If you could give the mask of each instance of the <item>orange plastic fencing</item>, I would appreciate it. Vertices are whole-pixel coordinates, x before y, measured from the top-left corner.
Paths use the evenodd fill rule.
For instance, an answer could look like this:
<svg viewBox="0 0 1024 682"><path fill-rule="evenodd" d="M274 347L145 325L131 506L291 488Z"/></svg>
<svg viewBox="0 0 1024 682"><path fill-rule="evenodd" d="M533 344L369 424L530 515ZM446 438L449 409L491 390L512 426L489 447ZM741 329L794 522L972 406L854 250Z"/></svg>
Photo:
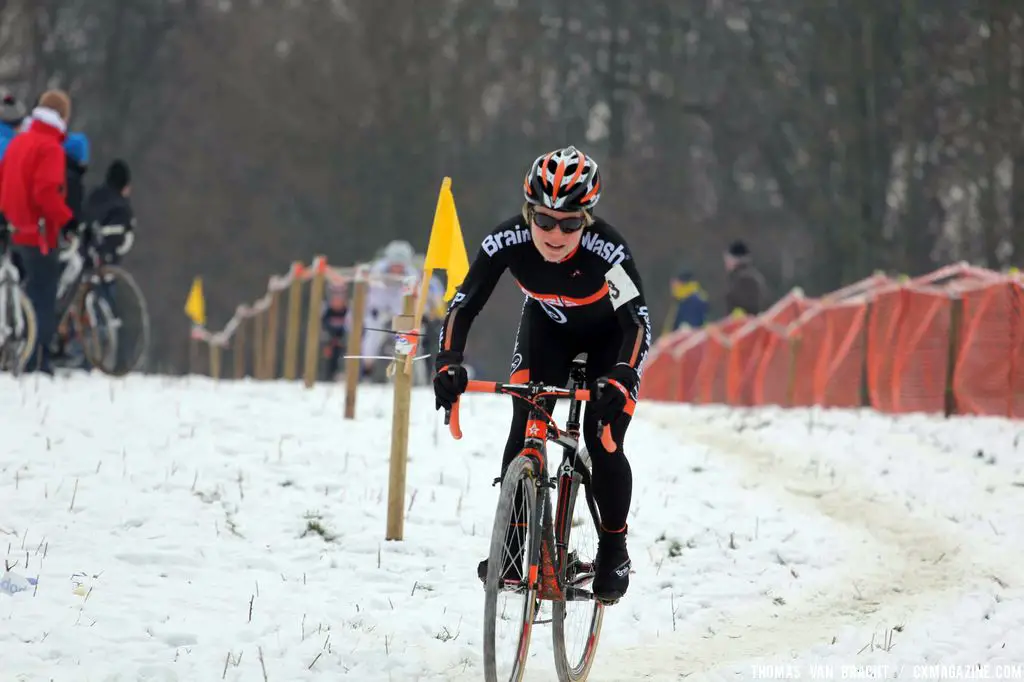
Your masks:
<svg viewBox="0 0 1024 682"><path fill-rule="evenodd" d="M1022 323L1022 288L1019 280L1005 278L995 282L978 282L962 287L959 292L961 305L953 387L957 413L1019 417L1023 416L1024 401L1021 396L1024 389L1024 327Z"/></svg>
<svg viewBox="0 0 1024 682"><path fill-rule="evenodd" d="M665 401L672 400L675 392L674 381L676 377L676 361L672 356L671 351L687 339L693 333L688 330L679 330L671 333L659 339L652 348L645 366L639 394L639 399Z"/></svg>
<svg viewBox="0 0 1024 682"><path fill-rule="evenodd" d="M641 395L649 399L744 406L771 405L851 408L865 405L890 413L920 412L995 415L1024 418L1024 280L1018 275L1006 275L960 263L899 283L879 274L817 299L806 299L796 290L759 317L722 320L699 331L678 332L665 338L652 354Z"/></svg>
<svg viewBox="0 0 1024 682"><path fill-rule="evenodd" d="M868 306L862 299L823 304L809 311L790 331L789 336L792 350L791 406L858 407L862 402L861 388L865 364L866 337L864 332Z"/></svg>
<svg viewBox="0 0 1024 682"><path fill-rule="evenodd" d="M946 386L950 353L950 335L952 296L946 289L925 285L905 284L878 294L872 307L869 324L868 391L872 406L878 410L893 413L922 412L944 412L946 404Z"/></svg>
<svg viewBox="0 0 1024 682"><path fill-rule="evenodd" d="M813 301L805 298L800 290L794 290L764 313L744 323L731 334L727 362L727 399L729 404L751 406L756 404L755 390L761 361L768 347L776 336L784 336L787 327L797 320L801 314L813 305Z"/></svg>

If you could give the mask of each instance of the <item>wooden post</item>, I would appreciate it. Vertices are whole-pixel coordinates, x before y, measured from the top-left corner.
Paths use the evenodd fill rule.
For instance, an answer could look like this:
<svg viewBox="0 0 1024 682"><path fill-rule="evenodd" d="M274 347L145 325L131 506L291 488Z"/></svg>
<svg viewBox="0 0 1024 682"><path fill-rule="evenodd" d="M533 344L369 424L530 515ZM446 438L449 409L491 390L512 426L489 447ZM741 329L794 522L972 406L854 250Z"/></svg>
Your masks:
<svg viewBox="0 0 1024 682"><path fill-rule="evenodd" d="M239 311L240 318L239 323L235 329L234 361L235 379L242 379L246 374L246 367L245 320L244 313Z"/></svg>
<svg viewBox="0 0 1024 682"><path fill-rule="evenodd" d="M432 269L426 268L421 272L421 279L419 287L419 293L415 300L413 329L419 328L422 332L422 322L425 311L426 301L428 297L430 284L433 273ZM401 368L405 374L411 374L412 370L413 360L415 353L407 355L404 364Z"/></svg>
<svg viewBox="0 0 1024 682"><path fill-rule="evenodd" d="M320 355L321 310L324 292L327 262L325 257L319 255L314 261L314 275L311 282L306 337L304 380L306 388L312 387L316 381Z"/></svg>
<svg viewBox="0 0 1024 682"><path fill-rule="evenodd" d="M401 343L396 343L394 364L398 370L394 374L393 421L392 425L387 516L386 540L402 540L404 532L404 515L411 393L412 375L404 370L409 348ZM393 329L397 332L406 332L414 329L415 319L414 314L415 296L407 293L403 301L403 314L393 318Z"/></svg>
<svg viewBox="0 0 1024 682"><path fill-rule="evenodd" d="M210 360L210 376L216 380L220 380L221 368L221 360L222 350L219 345L211 342L209 345Z"/></svg>
<svg viewBox="0 0 1024 682"><path fill-rule="evenodd" d="M956 367L959 356L961 329L963 314L963 300L962 295L956 295L951 302L947 365L945 381L945 414L947 418L957 413L957 404L955 391L956 385ZM1008 417L1012 416L1012 392L1008 392L1011 397L1008 407Z"/></svg>
<svg viewBox="0 0 1024 682"><path fill-rule="evenodd" d="M200 354L199 343L199 339L195 338L194 332L189 341L189 374L199 374L199 358Z"/></svg>
<svg viewBox="0 0 1024 682"><path fill-rule="evenodd" d="M355 409L357 394L357 389L361 373L362 361L356 357L360 354L363 326L368 288L368 282L365 277L365 273L357 274L353 287L351 309L352 313L347 346L347 354L345 374L346 386L344 418L350 420L355 418Z"/></svg>
<svg viewBox="0 0 1024 682"><path fill-rule="evenodd" d="M861 361L860 386L860 395L861 399L860 404L863 407L870 407L871 401L870 401L869 378L868 366L870 358L870 336L869 332L871 319L874 311L873 299L868 299L863 320L863 327L861 332L863 341L863 349Z"/></svg>
<svg viewBox="0 0 1024 682"><path fill-rule="evenodd" d="M273 380L277 378L277 358L278 336L279 304L280 295L278 291L275 290L270 293L271 298L270 306L267 312L268 317L266 328L266 344L265 348L266 358L266 371L268 379Z"/></svg>
<svg viewBox="0 0 1024 682"><path fill-rule="evenodd" d="M253 335L253 375L255 379L260 380L266 379L265 372L265 363L264 344L265 340L264 327L264 319L266 311L264 310L255 313L252 319Z"/></svg>
<svg viewBox="0 0 1024 682"><path fill-rule="evenodd" d="M293 263L292 280L289 291L289 299L284 356L284 378L289 381L295 379L297 374L299 335L299 329L301 318L302 296L302 286L304 279L304 269L301 263Z"/></svg>

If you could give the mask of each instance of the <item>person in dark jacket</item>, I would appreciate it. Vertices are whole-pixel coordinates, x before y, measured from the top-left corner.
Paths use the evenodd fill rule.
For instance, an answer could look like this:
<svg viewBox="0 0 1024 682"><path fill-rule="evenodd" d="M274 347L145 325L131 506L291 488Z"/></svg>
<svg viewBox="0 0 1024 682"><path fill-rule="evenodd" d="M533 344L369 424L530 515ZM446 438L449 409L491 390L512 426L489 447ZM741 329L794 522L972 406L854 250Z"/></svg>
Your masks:
<svg viewBox="0 0 1024 682"><path fill-rule="evenodd" d="M61 232L73 227L73 215L65 200L66 160L62 145L71 111L71 100L65 92L58 90L44 92L32 114L32 120L27 130L12 139L0 164L0 212L4 215L13 231L11 240L25 274L25 290L35 310L37 320L38 340L25 370L52 374L48 348L56 329L55 302L60 271L57 246Z"/></svg>
<svg viewBox="0 0 1024 682"><path fill-rule="evenodd" d="M133 246L136 221L130 201L131 187L131 178L129 166L123 160L114 160L107 169L104 184L93 191L89 196L86 203L85 212L88 222L84 237L88 246L95 250L102 262L108 264L118 264Z"/></svg>
<svg viewBox="0 0 1024 682"><path fill-rule="evenodd" d="M321 333L322 351L327 364L324 370L324 378L328 381L334 381L341 369L341 361L343 357L347 340L347 319L349 308L345 288L341 286L329 292L328 300L323 304L321 319Z"/></svg>
<svg viewBox="0 0 1024 682"><path fill-rule="evenodd" d="M679 329L684 325L697 329L703 327L706 322L709 306L706 293L689 269L683 267L671 281L671 293L674 315L670 309L670 314L666 316L665 327L662 333L669 333Z"/></svg>
<svg viewBox="0 0 1024 682"><path fill-rule="evenodd" d="M763 311L766 306L766 284L762 275L753 265L752 256L746 244L740 240L736 240L729 247L724 256L724 263L727 274L726 311L730 315L740 313L753 316Z"/></svg>
<svg viewBox="0 0 1024 682"><path fill-rule="evenodd" d="M67 135L63 145L66 157L66 201L73 213L76 226L84 221L83 212L84 188L84 177L87 171L90 158L90 148L88 138L82 132L75 132Z"/></svg>

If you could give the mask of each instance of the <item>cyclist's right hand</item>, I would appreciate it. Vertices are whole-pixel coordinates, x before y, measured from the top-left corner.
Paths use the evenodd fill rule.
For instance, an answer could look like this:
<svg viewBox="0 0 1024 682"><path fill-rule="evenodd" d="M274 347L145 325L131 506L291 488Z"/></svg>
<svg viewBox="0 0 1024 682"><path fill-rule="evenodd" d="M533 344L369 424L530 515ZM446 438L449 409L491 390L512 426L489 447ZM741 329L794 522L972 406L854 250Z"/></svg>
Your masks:
<svg viewBox="0 0 1024 682"><path fill-rule="evenodd" d="M468 372L461 363L461 358L446 362L439 356L438 368L434 377L433 382L435 395L436 409L444 408L446 412L450 411L468 385Z"/></svg>

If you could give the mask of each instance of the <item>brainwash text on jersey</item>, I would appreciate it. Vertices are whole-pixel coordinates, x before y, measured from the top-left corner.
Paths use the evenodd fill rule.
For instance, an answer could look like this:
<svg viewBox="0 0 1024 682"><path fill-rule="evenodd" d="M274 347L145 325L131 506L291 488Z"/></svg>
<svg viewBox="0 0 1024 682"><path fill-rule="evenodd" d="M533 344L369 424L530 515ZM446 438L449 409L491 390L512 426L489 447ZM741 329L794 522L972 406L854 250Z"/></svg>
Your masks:
<svg viewBox="0 0 1024 682"><path fill-rule="evenodd" d="M612 265L617 265L626 260L626 252L622 244L615 244L602 238L592 231L588 231L582 236L581 247L594 253ZM507 246L531 242L531 230L517 225L515 229L506 230L489 235L482 241L482 248L489 257Z"/></svg>

